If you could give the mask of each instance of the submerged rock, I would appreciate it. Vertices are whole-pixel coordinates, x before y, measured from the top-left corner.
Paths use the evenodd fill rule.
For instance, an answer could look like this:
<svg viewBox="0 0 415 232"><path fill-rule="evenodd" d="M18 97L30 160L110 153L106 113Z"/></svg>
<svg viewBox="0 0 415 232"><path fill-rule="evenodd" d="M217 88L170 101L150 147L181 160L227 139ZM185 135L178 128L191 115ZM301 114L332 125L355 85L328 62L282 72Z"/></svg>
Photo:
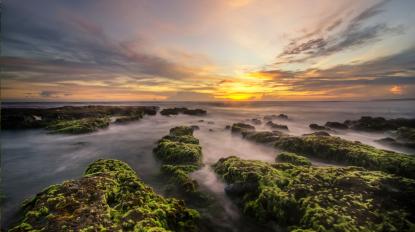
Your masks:
<svg viewBox="0 0 415 232"><path fill-rule="evenodd" d="M342 168L328 167L313 167L292 165L284 163L278 164L271 164L259 161L245 160L235 157L221 158L213 167L216 173L222 177L228 185L225 191L231 198L240 203L243 213L254 218L260 223L274 222L290 231L336 231L340 232L357 231L412 231L415 220L415 201L413 197L415 193L415 180L400 177L375 171L369 171L355 167Z"/></svg>
<svg viewBox="0 0 415 232"><path fill-rule="evenodd" d="M348 127L345 123L335 122L326 122L325 126L330 128L339 129L343 129L341 130L348 129Z"/></svg>
<svg viewBox="0 0 415 232"><path fill-rule="evenodd" d="M199 215L197 211L186 208L183 202L172 198L165 198L157 194L137 177L136 173L126 164L117 160L97 160L88 167L83 178L75 180L66 181L58 185L53 185L38 194L23 206L24 216L17 225L10 230L11 232L26 231L168 231L198 231L197 227Z"/></svg>
<svg viewBox="0 0 415 232"><path fill-rule="evenodd" d="M413 119L398 118L396 119L386 119L382 117L376 117L364 116L357 120L346 120L345 123L346 124L351 128L355 130L372 131L377 131L396 130L401 127L404 127L415 128L415 118Z"/></svg>
<svg viewBox="0 0 415 232"><path fill-rule="evenodd" d="M273 114L274 115L266 115L262 118L267 121L271 121L275 119L277 119L288 120L288 116L285 114L281 114L277 115Z"/></svg>
<svg viewBox="0 0 415 232"><path fill-rule="evenodd" d="M401 127L396 131L397 137L398 139L413 143L415 143L415 128Z"/></svg>
<svg viewBox="0 0 415 232"><path fill-rule="evenodd" d="M273 132L267 131L261 131L257 132L253 131L248 131L250 132L243 132L242 135L245 138L249 140L254 141L258 143L270 143L274 142L281 136L285 135L285 134L279 131L271 131Z"/></svg>
<svg viewBox="0 0 415 232"><path fill-rule="evenodd" d="M240 133L244 132L253 131L255 130L255 127L251 125L243 123L234 123L231 128L231 132L234 133Z"/></svg>
<svg viewBox="0 0 415 232"><path fill-rule="evenodd" d="M303 156L298 155L298 154L287 152L283 152L279 154L278 155L276 159L277 162L285 162L290 163L294 165L311 166L311 164L310 160Z"/></svg>
<svg viewBox="0 0 415 232"><path fill-rule="evenodd" d="M254 118L250 120L254 125L258 125L262 124L262 121L260 119Z"/></svg>
<svg viewBox="0 0 415 232"><path fill-rule="evenodd" d="M314 132L309 134L303 134L303 136L313 135L318 136L330 136L330 134L328 132L324 131L316 131L318 132Z"/></svg>
<svg viewBox="0 0 415 232"><path fill-rule="evenodd" d="M116 118L115 121L115 123L126 123L139 120L143 118L143 115L142 114L138 114L136 115L124 116Z"/></svg>
<svg viewBox="0 0 415 232"><path fill-rule="evenodd" d="M278 124L271 122L273 121L269 121L265 124L268 126L274 129L287 130L288 130L288 127L285 125Z"/></svg>
<svg viewBox="0 0 415 232"><path fill-rule="evenodd" d="M197 125L192 125L190 127L194 130L192 131L196 130L199 130L201 128Z"/></svg>
<svg viewBox="0 0 415 232"><path fill-rule="evenodd" d="M318 131L322 130L326 130L330 131L331 129L325 126L320 125L316 124L312 123L314 124L310 124L309 127L310 129L314 130L318 130Z"/></svg>
<svg viewBox="0 0 415 232"><path fill-rule="evenodd" d="M206 110L200 109L189 109L185 107L178 108L174 107L176 108L167 108L160 111L160 114L166 116L182 114L184 114L198 116L206 115L207 114Z"/></svg>

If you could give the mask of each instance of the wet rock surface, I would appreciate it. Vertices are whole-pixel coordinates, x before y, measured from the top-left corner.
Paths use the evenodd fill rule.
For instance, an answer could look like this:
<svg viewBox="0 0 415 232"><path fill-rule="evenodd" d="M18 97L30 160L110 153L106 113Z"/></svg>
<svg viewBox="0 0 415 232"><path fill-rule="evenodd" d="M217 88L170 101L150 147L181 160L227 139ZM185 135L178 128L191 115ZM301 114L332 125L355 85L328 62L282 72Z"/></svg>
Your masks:
<svg viewBox="0 0 415 232"><path fill-rule="evenodd" d="M51 129L53 133L72 133L76 134L93 132L101 128L109 127L110 122L109 117L119 117L118 122L124 122L137 120L141 119L144 115L155 115L159 108L155 106L105 106L91 105L89 106L67 106L55 108L6 108L2 109L1 114L2 118L1 123L2 129L20 129L43 128Z"/></svg>
<svg viewBox="0 0 415 232"><path fill-rule="evenodd" d="M398 118L394 119L386 119L382 117L376 117L364 116L357 120L346 120L344 123L348 125L351 129L357 130L368 131L377 131L396 130L401 127L404 127L415 128L415 119Z"/></svg>
<svg viewBox="0 0 415 232"><path fill-rule="evenodd" d="M269 144L279 149L291 152L297 153L327 161L341 164L359 166L372 170L380 170L385 172L399 175L410 178L415 178L415 157L408 155L391 151L383 150L358 142L349 141L335 136L318 135L290 136L283 133L271 132L259 132L251 131L249 132L240 132L243 137L255 142Z"/></svg>
<svg viewBox="0 0 415 232"><path fill-rule="evenodd" d="M272 129L287 130L288 130L288 127L285 125L275 123L271 121L269 121L265 124L268 126L272 128Z"/></svg>
<svg viewBox="0 0 415 232"><path fill-rule="evenodd" d="M283 163L272 164L260 161L245 160L235 157L221 158L213 167L216 173L221 176L228 185L225 192L238 204L243 212L262 223L275 223L290 231L412 231L415 220L414 216L415 202L412 196L415 192L415 181L376 171L368 171L362 168L352 167L345 168L323 167L313 167Z"/></svg>
<svg viewBox="0 0 415 232"><path fill-rule="evenodd" d="M244 132L253 131L255 130L255 127L249 124L241 123L234 123L231 128L231 132L234 133L240 133Z"/></svg>
<svg viewBox="0 0 415 232"><path fill-rule="evenodd" d="M180 108L174 107L176 108L167 108L160 111L160 114L166 116L182 114L198 116L202 116L207 114L207 111L202 109L189 109L185 107L178 107Z"/></svg>
<svg viewBox="0 0 415 232"><path fill-rule="evenodd" d="M325 126L329 128L338 129L344 130L349 128L347 124L339 122L326 122Z"/></svg>
<svg viewBox="0 0 415 232"><path fill-rule="evenodd" d="M319 131L322 130L330 131L331 129L328 127L320 125L313 123L309 125L309 127L310 129Z"/></svg>
<svg viewBox="0 0 415 232"><path fill-rule="evenodd" d="M65 181L61 184L51 186L38 194L23 206L24 216L19 223L10 230L11 232L26 231L197 231L199 214L193 210L186 208L182 201L170 198L165 198L157 194L153 190L140 180L134 171L126 164L117 160L97 160L88 167L83 178L76 180Z"/></svg>

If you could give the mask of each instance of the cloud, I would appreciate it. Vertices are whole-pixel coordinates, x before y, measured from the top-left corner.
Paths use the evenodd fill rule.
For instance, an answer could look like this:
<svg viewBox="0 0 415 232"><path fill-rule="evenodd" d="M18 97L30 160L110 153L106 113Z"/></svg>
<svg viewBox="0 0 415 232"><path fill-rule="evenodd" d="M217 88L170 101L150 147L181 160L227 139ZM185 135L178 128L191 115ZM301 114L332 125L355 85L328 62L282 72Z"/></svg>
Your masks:
<svg viewBox="0 0 415 232"><path fill-rule="evenodd" d="M277 69L261 71L273 77L272 80L267 81L264 85L277 87L284 86L293 93L305 92L308 94L322 92L327 96L332 96L351 95L358 92L360 97L364 96L369 97L373 95L401 94L402 96L415 97L415 48L411 48L392 55L378 58L367 62L344 65L340 65L326 69L309 69L302 71L285 72ZM361 88L371 89L365 93ZM403 85L407 91L403 91Z"/></svg>
<svg viewBox="0 0 415 232"><path fill-rule="evenodd" d="M58 98L64 96L69 96L73 94L69 93L57 91L44 90L39 93L40 98L41 97L46 98ZM26 95L32 95L32 93L26 93Z"/></svg>
<svg viewBox="0 0 415 232"><path fill-rule="evenodd" d="M183 79L194 76L198 68L186 66L153 54L148 54L138 47L142 39L136 37L132 40L117 41L109 38L102 27L90 20L78 15L74 12L63 11L64 19L57 17L52 19L21 9L12 4L7 9L8 15L13 15L14 19L5 21L3 45L5 49L5 54L10 57L0 58L6 71L11 72L51 73L69 76L74 72L89 74L93 72L115 72L121 75L132 75L136 77L155 76L170 79ZM28 20L34 18L38 20Z"/></svg>
<svg viewBox="0 0 415 232"><path fill-rule="evenodd" d="M171 96L166 99L169 101L209 101L218 100L211 94L194 92L177 92L176 94Z"/></svg>
<svg viewBox="0 0 415 232"><path fill-rule="evenodd" d="M389 1L382 1L364 10L359 14L347 21L347 22L341 18L333 18L333 21L323 31L320 27L315 31L304 36L293 39L286 47L282 53L278 55L276 65L287 63L300 63L305 61L338 53L353 48L361 46L381 40L385 36L390 35L403 34L404 30L403 26L389 26L385 23L379 23L364 27L365 22L384 11L382 7ZM342 24L344 29L342 30L339 29Z"/></svg>

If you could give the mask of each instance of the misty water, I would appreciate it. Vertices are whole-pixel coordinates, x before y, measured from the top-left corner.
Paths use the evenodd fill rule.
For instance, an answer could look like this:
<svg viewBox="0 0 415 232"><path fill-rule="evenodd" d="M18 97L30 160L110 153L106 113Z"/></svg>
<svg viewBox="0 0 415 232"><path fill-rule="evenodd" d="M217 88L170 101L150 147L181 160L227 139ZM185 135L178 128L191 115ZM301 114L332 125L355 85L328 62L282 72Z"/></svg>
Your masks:
<svg viewBox="0 0 415 232"><path fill-rule="evenodd" d="M278 152L273 148L252 143L230 133L224 127L235 122L242 122L247 119L258 118L262 119L264 115L285 113L290 119L286 121L273 120L289 127L288 134L299 135L312 132L307 125L311 123L323 124L327 121L343 121L347 119L357 119L363 116L381 116L386 118L415 117L415 101L372 101L370 102L268 102L246 103L169 103L165 102L109 103L93 103L101 105L105 104L118 105L156 105L162 108L180 106L191 108L202 108L208 111L207 116L201 117L182 115L167 117L159 115L146 117L139 121L121 125L114 125L94 133L81 135L52 135L41 129L35 130L1 131L1 164L2 190L6 198L2 206L2 226L8 228L17 218L19 207L24 200L31 197L51 184L61 183L62 181L81 177L88 164L100 158L110 158L124 161L134 168L141 179L160 194L164 194L165 180L160 177L159 168L160 164L155 159L152 152L156 141L168 133L170 128L181 125L198 125L200 130L195 131L195 136L200 140L205 166L191 175L197 180L202 190L211 195L217 201L212 207L199 209L204 219L207 231L254 231L258 229L258 225L243 217L237 207L224 193L225 184L215 175L210 166L220 158L232 155L247 159L252 159L273 162ZM347 130L334 134L343 138L372 145L376 147L415 155L414 150L385 146L374 141L386 137L384 133L366 133ZM65 105L84 105L89 103L49 103L47 104L10 104L5 107L53 107ZM256 130L270 130L265 125L258 125ZM333 165L314 160L314 165Z"/></svg>

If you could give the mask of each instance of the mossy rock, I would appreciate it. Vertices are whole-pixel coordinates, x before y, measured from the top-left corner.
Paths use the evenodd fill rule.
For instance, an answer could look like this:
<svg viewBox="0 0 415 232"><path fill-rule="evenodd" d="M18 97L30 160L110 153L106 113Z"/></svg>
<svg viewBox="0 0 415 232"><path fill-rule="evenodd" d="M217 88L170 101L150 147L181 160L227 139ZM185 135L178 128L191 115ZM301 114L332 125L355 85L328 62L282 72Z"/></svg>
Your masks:
<svg viewBox="0 0 415 232"><path fill-rule="evenodd" d="M125 121L138 120L144 115L155 115L159 108L155 106L110 106L90 105L88 106L68 106L52 108L6 108L1 110L1 125L2 129L18 129L39 128L43 128L54 124L60 122L92 118L121 117L120 121ZM91 131L82 129L83 130L73 129L76 131L86 131L85 134Z"/></svg>
<svg viewBox="0 0 415 232"><path fill-rule="evenodd" d="M265 124L268 126L272 128L272 129L287 130L288 130L288 126L274 123L275 122L269 121Z"/></svg>
<svg viewBox="0 0 415 232"><path fill-rule="evenodd" d="M202 164L202 150L198 139L193 136L193 128L186 126L179 126L170 129L170 133L162 138L157 144L157 145L153 150L154 155L162 162L161 172L168 177L170 181L176 185L181 193L185 194L189 198L203 200L203 194L198 191L198 183L189 176L190 173L200 168Z"/></svg>
<svg viewBox="0 0 415 232"><path fill-rule="evenodd" d="M52 131L50 132L52 133L73 134L77 134L88 133L96 131L99 129L108 127L110 123L110 119L107 117L103 117L105 118L89 118L70 120L61 120L52 122L45 128Z"/></svg>
<svg viewBox="0 0 415 232"><path fill-rule="evenodd" d="M277 131L271 131L273 132L267 131L260 131L256 132L248 131L250 132L246 132L242 133L242 136L247 139L258 143L271 143L276 141L280 136L284 136L285 135L283 132Z"/></svg>
<svg viewBox="0 0 415 232"><path fill-rule="evenodd" d="M283 152L277 155L276 161L285 162L290 163L295 165L310 166L311 166L311 164L310 160L303 156L298 155L298 154L287 152Z"/></svg>
<svg viewBox="0 0 415 232"><path fill-rule="evenodd" d="M154 152L157 158L161 160L164 164L201 164L202 153L200 145L191 143L187 143L179 142L168 140L163 140L158 143L157 148L154 148Z"/></svg>
<svg viewBox="0 0 415 232"><path fill-rule="evenodd" d="M338 137L330 136L320 136L310 135L301 137L291 136L280 136L274 143L275 147L288 151L306 155L312 157L318 158L323 160L337 162L343 164L359 166L372 170L378 170L411 178L415 178L415 157L408 155L391 151L378 149L372 146L366 145L359 142L354 142L342 139Z"/></svg>
<svg viewBox="0 0 415 232"><path fill-rule="evenodd" d="M331 129L325 126L320 125L313 123L309 125L309 128L313 130L321 131L324 130L322 131L326 130L330 131Z"/></svg>
<svg viewBox="0 0 415 232"><path fill-rule="evenodd" d="M228 185L226 191L240 206L244 213L256 219L260 223L274 222L290 231L336 231L340 232L353 231L413 231L415 220L415 201L413 197L415 193L415 180L400 177L376 171L368 171L362 168L354 167L343 168L327 167L313 167L293 165L286 163L272 164L260 161L245 160L235 157L222 158L213 166L216 173L223 178Z"/></svg>
<svg viewBox="0 0 415 232"><path fill-rule="evenodd" d="M193 131L195 130L191 127L187 126L179 126L170 129L170 135L175 136L193 136Z"/></svg>
<svg viewBox="0 0 415 232"><path fill-rule="evenodd" d="M351 128L355 130L370 131L378 131L395 130L401 127L415 128L415 118L409 119L405 118L387 119L386 119L382 117L376 117L364 116L357 120L346 120L344 123L348 125Z"/></svg>
<svg viewBox="0 0 415 232"><path fill-rule="evenodd" d="M243 123L234 123L231 128L231 132L234 133L239 133L253 131L255 130L255 127L251 125Z"/></svg>
<svg viewBox="0 0 415 232"><path fill-rule="evenodd" d="M76 180L66 181L61 184L51 186L38 194L23 207L25 215L16 226L8 231L14 232L21 231L198 231L198 223L199 215L197 211L186 208L182 201L171 198L164 198L156 193L139 179L134 171L126 164L117 160L97 160L88 167L83 178Z"/></svg>

